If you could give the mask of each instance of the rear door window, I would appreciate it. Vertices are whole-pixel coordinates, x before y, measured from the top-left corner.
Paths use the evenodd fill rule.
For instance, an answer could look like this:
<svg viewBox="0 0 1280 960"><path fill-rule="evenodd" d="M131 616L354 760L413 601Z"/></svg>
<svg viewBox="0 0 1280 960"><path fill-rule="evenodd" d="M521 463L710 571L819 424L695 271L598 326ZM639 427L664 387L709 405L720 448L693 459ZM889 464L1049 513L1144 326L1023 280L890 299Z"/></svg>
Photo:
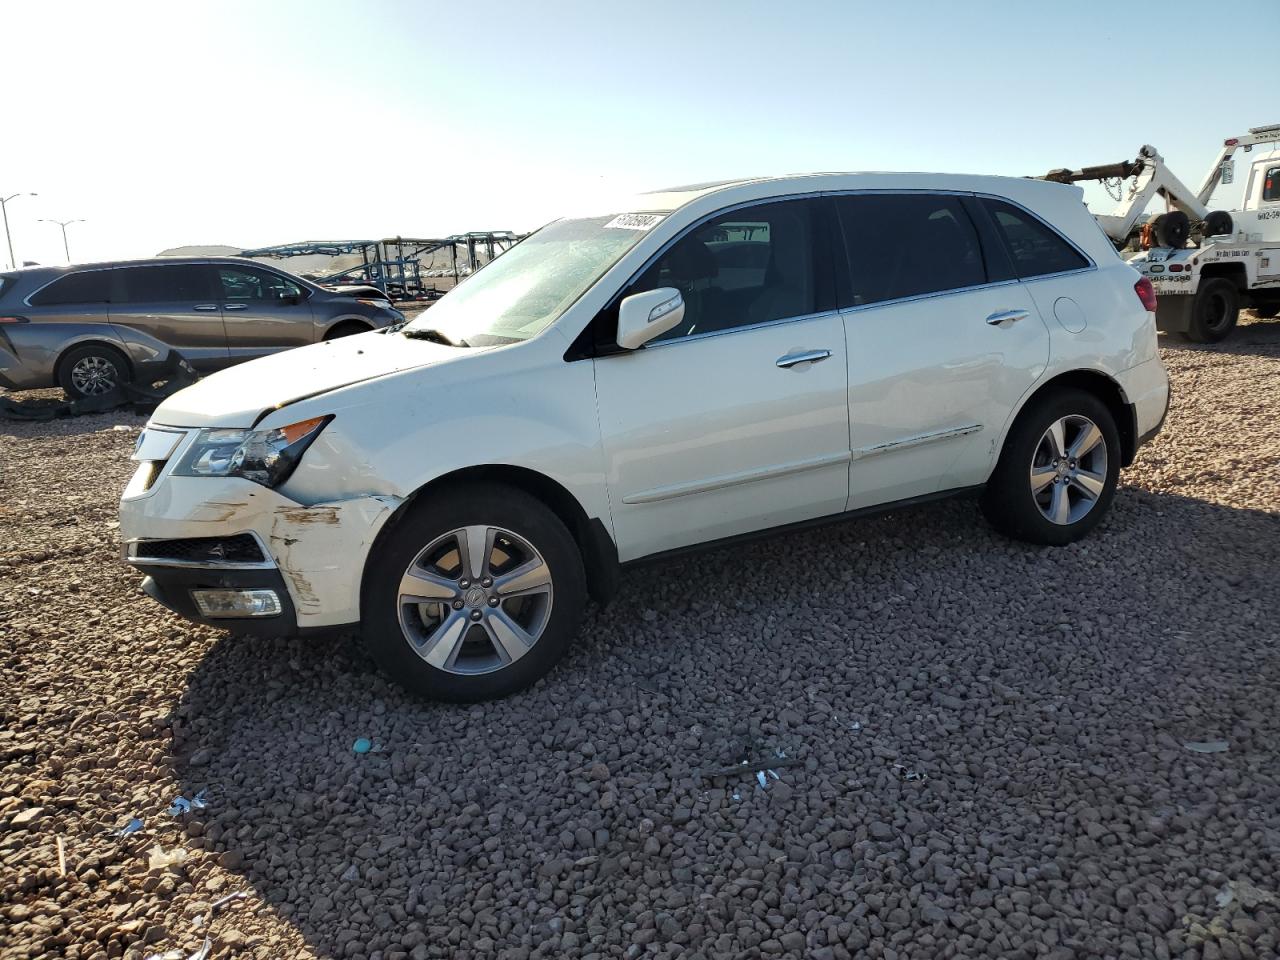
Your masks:
<svg viewBox="0 0 1280 960"><path fill-rule="evenodd" d="M95 270L69 274L44 287L31 296L29 302L34 306L45 306L108 303L111 298L111 270Z"/></svg>
<svg viewBox="0 0 1280 960"><path fill-rule="evenodd" d="M176 264L139 267L122 268L116 271L118 278L117 286L121 289L122 302L136 304L210 301L211 297L210 272L206 266L198 264Z"/></svg>
<svg viewBox="0 0 1280 960"><path fill-rule="evenodd" d="M1023 279L1071 271L1088 267L1089 261L1055 231L1030 213L1003 201L983 197L982 202L990 213L1000 234L1004 239L1018 276Z"/></svg>
<svg viewBox="0 0 1280 960"><path fill-rule="evenodd" d="M851 290L845 295L845 306L858 306L976 286L987 281L978 235L958 196L931 194L861 194L836 197L836 203L848 258Z"/></svg>

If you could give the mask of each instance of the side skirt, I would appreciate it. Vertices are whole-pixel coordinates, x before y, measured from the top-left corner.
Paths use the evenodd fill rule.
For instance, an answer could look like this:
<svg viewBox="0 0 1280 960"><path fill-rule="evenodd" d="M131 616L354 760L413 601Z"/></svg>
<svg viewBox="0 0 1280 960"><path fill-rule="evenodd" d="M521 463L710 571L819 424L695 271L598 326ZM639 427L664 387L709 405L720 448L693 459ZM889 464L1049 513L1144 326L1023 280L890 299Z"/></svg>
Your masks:
<svg viewBox="0 0 1280 960"><path fill-rule="evenodd" d="M975 497L983 491L985 484L953 489L870 506L825 516L763 529L703 543L694 544L640 557L621 564L622 569L644 566L681 556L715 550L734 545L791 533L815 527L831 525L941 500Z"/></svg>

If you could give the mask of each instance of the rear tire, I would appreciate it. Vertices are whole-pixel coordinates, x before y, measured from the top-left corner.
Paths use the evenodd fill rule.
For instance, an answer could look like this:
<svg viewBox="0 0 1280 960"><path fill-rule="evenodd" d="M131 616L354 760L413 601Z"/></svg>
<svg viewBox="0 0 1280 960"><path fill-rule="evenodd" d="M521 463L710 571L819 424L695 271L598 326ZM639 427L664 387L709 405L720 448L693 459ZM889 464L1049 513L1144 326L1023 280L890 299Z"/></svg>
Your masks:
<svg viewBox="0 0 1280 960"><path fill-rule="evenodd" d="M527 687L548 673L567 651L578 628L587 592L582 558L573 537L559 518L539 500L518 489L496 484L467 484L429 495L410 508L411 512L377 543L367 563L362 600L362 628L367 647L384 672L412 692L434 700L470 702L502 697Z"/></svg>
<svg viewBox="0 0 1280 960"><path fill-rule="evenodd" d="M1190 219L1186 214L1180 211L1172 211L1159 215L1154 222L1154 230L1158 244L1163 247L1179 249L1184 246L1190 234Z"/></svg>
<svg viewBox="0 0 1280 960"><path fill-rule="evenodd" d="M1237 324L1240 307L1240 296L1233 282L1223 277L1214 277L1203 280L1193 300L1188 328L1184 333L1185 339L1197 343L1216 343L1228 336Z"/></svg>
<svg viewBox="0 0 1280 960"><path fill-rule="evenodd" d="M57 377L59 385L70 400L75 401L105 394L116 387L131 380L131 373L127 359L121 351L104 344L91 343L74 347L60 358L57 368Z"/></svg>
<svg viewBox="0 0 1280 960"><path fill-rule="evenodd" d="M1084 537L1104 518L1113 499L1118 479L1122 452L1117 428L1109 408L1094 394L1067 387L1033 399L1015 421L981 500L982 511L995 529L1010 537L1042 545L1064 545Z"/></svg>

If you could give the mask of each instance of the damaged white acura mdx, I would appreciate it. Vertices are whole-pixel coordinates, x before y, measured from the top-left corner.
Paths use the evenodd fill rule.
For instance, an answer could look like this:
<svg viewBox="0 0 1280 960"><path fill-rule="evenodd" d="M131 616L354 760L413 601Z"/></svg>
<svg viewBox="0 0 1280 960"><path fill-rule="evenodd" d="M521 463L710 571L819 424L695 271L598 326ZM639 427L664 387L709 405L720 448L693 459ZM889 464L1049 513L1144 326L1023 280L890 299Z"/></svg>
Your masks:
<svg viewBox="0 0 1280 960"><path fill-rule="evenodd" d="M541 228L402 328L303 347L219 372L163 402L137 443L137 472L122 495L124 558L144 574L147 594L191 620L271 636L334 628L357 630L390 676L429 697L465 701L506 695L540 678L566 653L587 597L608 598L622 564L691 547L963 493L977 493L989 522L1010 536L1041 544L1067 544L1100 523L1114 495L1119 472L1164 422L1170 391L1157 350L1151 285L1120 259L1084 207L1079 188L1032 180L940 175L826 174L701 185L646 195Z"/></svg>

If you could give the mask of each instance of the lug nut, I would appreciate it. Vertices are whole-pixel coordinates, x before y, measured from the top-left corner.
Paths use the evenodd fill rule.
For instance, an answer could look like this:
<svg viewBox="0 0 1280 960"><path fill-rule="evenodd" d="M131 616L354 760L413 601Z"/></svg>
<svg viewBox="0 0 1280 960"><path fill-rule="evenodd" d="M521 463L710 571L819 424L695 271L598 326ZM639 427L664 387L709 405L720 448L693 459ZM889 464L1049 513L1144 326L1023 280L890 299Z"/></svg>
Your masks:
<svg viewBox="0 0 1280 960"><path fill-rule="evenodd" d="M476 610L471 613L471 619L474 621L478 621L481 619L482 615L481 611Z"/></svg>
<svg viewBox="0 0 1280 960"><path fill-rule="evenodd" d="M452 604L453 609L457 610L462 609L463 605L463 601L459 599L460 600L454 600Z"/></svg>
<svg viewBox="0 0 1280 960"><path fill-rule="evenodd" d="M497 607L500 602L499 598L495 597L491 597L488 602L490 607Z"/></svg>
<svg viewBox="0 0 1280 960"><path fill-rule="evenodd" d="M484 577L481 581L481 585L486 588L492 587L493 580L489 577Z"/></svg>
<svg viewBox="0 0 1280 960"><path fill-rule="evenodd" d="M464 578L459 580L459 587L464 590L470 587L470 581Z"/></svg>

